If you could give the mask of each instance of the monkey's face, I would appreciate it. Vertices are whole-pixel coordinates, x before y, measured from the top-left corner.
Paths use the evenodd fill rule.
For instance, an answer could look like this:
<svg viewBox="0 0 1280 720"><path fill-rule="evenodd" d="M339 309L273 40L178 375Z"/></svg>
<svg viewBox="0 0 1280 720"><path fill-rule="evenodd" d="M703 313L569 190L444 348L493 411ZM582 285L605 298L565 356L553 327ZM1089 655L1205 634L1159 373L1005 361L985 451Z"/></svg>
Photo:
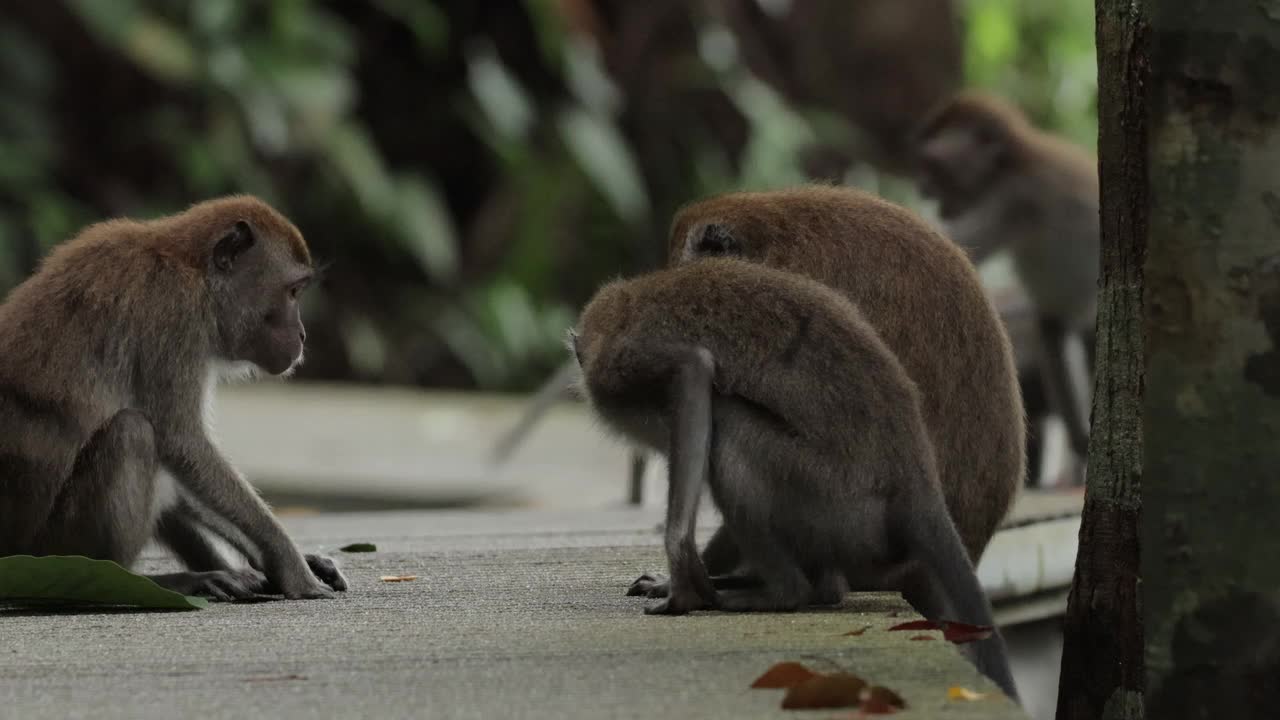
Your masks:
<svg viewBox="0 0 1280 720"><path fill-rule="evenodd" d="M927 196L940 201L945 206L954 202L973 199L992 183L1005 153L1005 143L996 130L985 123L959 123L945 126L922 139L917 151L917 163L921 191Z"/></svg>
<svg viewBox="0 0 1280 720"><path fill-rule="evenodd" d="M222 352L228 360L250 362L272 375L280 375L295 369L302 359L306 332L300 313L299 298L314 276L312 269L294 258L286 242L271 238L260 240L247 223L238 222L234 228L218 242L213 254L210 285L217 311Z"/></svg>

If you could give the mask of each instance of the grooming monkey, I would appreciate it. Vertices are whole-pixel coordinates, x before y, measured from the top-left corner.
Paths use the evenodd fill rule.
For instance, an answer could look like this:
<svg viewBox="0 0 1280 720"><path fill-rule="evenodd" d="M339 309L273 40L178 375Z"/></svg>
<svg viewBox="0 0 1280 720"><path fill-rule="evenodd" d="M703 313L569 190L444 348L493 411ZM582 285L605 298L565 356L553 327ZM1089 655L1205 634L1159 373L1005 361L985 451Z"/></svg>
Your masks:
<svg viewBox="0 0 1280 720"><path fill-rule="evenodd" d="M83 555L131 566L152 537L173 551L189 570L153 577L162 587L227 600L269 592L292 598L323 598L346 588L346 581L329 558L302 555L262 500L214 446L205 424L214 385L221 376L256 372L286 376L301 362L305 335L297 299L314 275L309 251L299 231L281 215L255 198L239 196L199 203L182 213L146 222L115 220L91 226L52 251L34 275L12 291L0 312L0 502L0 554ZM203 531L213 531L246 556L252 568L232 568Z"/></svg>
<svg viewBox="0 0 1280 720"><path fill-rule="evenodd" d="M1073 452L1082 459L1087 453L1090 394L1089 369L1077 368L1073 374L1066 356L1068 337L1080 337L1091 359L1100 261L1099 190L1096 161L1090 153L1035 128L1017 108L993 96L974 92L960 93L935 110L918 131L917 150L921 190L938 200L946 231L979 262L1003 247L1010 251L1014 267L1034 305L1040 342L1038 368L1048 410L1062 416Z"/></svg>
<svg viewBox="0 0 1280 720"><path fill-rule="evenodd" d="M935 453L937 472L946 506L974 566L1011 505L1025 476L1025 427L1013 358L1007 335L972 265L961 250L913 213L867 193L847 188L810 186L778 191L731 193L693 203L676 214L669 239L669 263L676 266L714 257L735 257L793 272L815 279L850 299L919 389L922 417ZM735 537L718 531L705 548L702 560L714 576L741 570ZM658 598L668 590L663 580L645 574L628 591ZM849 577L852 588L865 589L859 577Z"/></svg>
<svg viewBox="0 0 1280 720"><path fill-rule="evenodd" d="M677 614L704 608L744 611L787 611L815 602L839 603L845 577L858 577L870 588L899 590L925 617L992 625L991 610L945 503L915 384L860 310L833 289L802 276L735 259L709 259L604 286L583 312L572 342L591 404L613 430L668 457L670 482L664 540L671 574L667 597L646 609L648 613ZM696 511L703 488L707 486L725 521L722 527L759 583L714 586L695 546ZM1017 696L999 633L975 647L978 667L1012 696Z"/></svg>

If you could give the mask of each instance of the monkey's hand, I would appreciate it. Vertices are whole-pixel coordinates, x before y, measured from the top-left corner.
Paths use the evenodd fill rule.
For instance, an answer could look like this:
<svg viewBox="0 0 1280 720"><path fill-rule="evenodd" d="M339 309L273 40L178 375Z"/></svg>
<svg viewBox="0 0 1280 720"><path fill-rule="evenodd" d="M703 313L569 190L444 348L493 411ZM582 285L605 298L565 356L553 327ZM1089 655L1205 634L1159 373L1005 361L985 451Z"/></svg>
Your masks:
<svg viewBox="0 0 1280 720"><path fill-rule="evenodd" d="M651 598L664 598L669 595L670 581L666 576L645 574L635 580L628 589L627 596L643 596Z"/></svg>
<svg viewBox="0 0 1280 720"><path fill-rule="evenodd" d="M654 604L647 606L644 611L646 615L682 615L692 611L706 609L713 609L717 606L715 601L713 592L710 600L705 598L693 588L683 588L673 584L667 597Z"/></svg>
<svg viewBox="0 0 1280 720"><path fill-rule="evenodd" d="M242 569L176 573L150 576L153 581L167 589L187 595L196 595L226 602L259 599L261 594L269 592L269 584L265 576L260 572L251 568Z"/></svg>
<svg viewBox="0 0 1280 720"><path fill-rule="evenodd" d="M308 554L304 556L308 566L316 577L335 591L347 591L348 583L332 559L327 557L313 554Z"/></svg>

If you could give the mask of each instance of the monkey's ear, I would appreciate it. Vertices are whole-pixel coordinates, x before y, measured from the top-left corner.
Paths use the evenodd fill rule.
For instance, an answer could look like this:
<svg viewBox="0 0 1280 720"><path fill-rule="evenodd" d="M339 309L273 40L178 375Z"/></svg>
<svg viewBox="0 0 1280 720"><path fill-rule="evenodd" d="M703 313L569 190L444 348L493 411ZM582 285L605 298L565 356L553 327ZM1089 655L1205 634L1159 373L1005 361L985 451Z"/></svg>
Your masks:
<svg viewBox="0 0 1280 720"><path fill-rule="evenodd" d="M223 272L229 272L233 267L237 258L244 252L253 246L255 242L255 238L249 225L243 221L237 221L232 229L217 242L213 251L213 266Z"/></svg>
<svg viewBox="0 0 1280 720"><path fill-rule="evenodd" d="M728 228L718 223L708 223L699 230L693 231L698 235L692 244L695 255L706 256L737 255L740 250L739 243Z"/></svg>

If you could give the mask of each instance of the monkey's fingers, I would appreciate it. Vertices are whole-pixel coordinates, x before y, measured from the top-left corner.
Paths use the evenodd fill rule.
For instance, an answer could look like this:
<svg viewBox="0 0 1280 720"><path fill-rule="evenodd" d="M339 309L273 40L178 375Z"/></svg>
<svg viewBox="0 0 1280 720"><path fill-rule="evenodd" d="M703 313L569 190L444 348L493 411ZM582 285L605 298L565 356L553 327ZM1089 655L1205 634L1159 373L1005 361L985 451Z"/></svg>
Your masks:
<svg viewBox="0 0 1280 720"><path fill-rule="evenodd" d="M686 588L678 586L671 586L668 597L646 607L644 611L646 615L682 615L695 610L714 609L716 605L713 593L711 601L706 599L693 588Z"/></svg>
<svg viewBox="0 0 1280 720"><path fill-rule="evenodd" d="M668 596L670 580L664 576L644 574L632 583L627 592L627 596L643 596L651 598L663 598Z"/></svg>
<svg viewBox="0 0 1280 720"><path fill-rule="evenodd" d="M312 572L317 578L336 591L347 591L348 583L332 559L320 555L308 554L304 557Z"/></svg>

